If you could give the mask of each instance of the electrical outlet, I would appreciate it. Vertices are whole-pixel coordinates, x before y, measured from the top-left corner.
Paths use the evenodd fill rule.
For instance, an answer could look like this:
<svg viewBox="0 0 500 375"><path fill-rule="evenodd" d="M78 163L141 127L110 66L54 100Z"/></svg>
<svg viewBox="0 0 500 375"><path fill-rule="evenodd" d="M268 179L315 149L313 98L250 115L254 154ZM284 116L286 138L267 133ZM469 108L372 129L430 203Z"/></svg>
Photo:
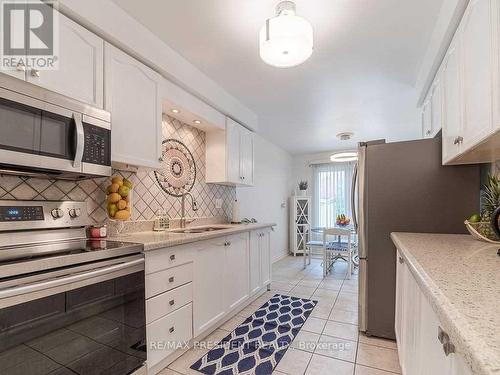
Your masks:
<svg viewBox="0 0 500 375"><path fill-rule="evenodd" d="M222 199L218 198L215 201L216 210L217 209L221 209L222 207L223 202Z"/></svg>

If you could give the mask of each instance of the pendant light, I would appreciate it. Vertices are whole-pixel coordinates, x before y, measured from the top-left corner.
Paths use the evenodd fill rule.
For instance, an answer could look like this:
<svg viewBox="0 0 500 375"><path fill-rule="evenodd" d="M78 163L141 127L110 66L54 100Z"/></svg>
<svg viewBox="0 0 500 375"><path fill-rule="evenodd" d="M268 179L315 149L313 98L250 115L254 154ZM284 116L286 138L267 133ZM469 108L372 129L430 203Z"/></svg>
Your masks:
<svg viewBox="0 0 500 375"><path fill-rule="evenodd" d="M305 19L296 15L296 7L294 2L290 1L281 1L276 8L276 16L267 20L265 24L260 31L260 55L263 61L272 66L283 68L296 66L301 64L307 60L311 55L313 51L313 29L310 23Z"/></svg>
<svg viewBox="0 0 500 375"><path fill-rule="evenodd" d="M355 151L348 151L346 152L339 152L332 155L331 154L330 160L333 162L344 162L357 161L358 159L358 153Z"/></svg>

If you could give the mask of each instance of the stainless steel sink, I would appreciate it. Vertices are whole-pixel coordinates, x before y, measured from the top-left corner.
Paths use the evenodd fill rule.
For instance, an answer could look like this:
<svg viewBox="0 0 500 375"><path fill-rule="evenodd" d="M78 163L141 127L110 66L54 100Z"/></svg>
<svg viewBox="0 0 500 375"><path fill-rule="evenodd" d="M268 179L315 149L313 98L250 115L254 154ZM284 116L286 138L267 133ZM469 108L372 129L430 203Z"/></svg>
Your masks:
<svg viewBox="0 0 500 375"><path fill-rule="evenodd" d="M182 228L171 230L169 231L173 233L192 234L197 234L216 231L232 228L229 226L201 226L199 227L186 228Z"/></svg>

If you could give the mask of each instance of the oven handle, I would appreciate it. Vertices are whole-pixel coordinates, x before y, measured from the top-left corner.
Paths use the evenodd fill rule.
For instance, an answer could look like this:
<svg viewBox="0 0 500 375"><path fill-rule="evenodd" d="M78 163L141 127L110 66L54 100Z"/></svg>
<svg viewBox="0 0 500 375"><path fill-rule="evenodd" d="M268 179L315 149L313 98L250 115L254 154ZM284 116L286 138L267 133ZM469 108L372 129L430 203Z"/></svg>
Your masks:
<svg viewBox="0 0 500 375"><path fill-rule="evenodd" d="M74 275L57 278L49 280L26 285L13 287L5 290L0 290L0 299L7 298L51 288L94 278L129 268L144 264L144 258L130 261L107 267L100 268L92 271L82 272Z"/></svg>
<svg viewBox="0 0 500 375"><path fill-rule="evenodd" d="M84 137L84 129L82 119L82 115L79 113L74 113L73 118L75 122L76 134L76 146L75 157L73 163L73 168L81 168L81 163L83 158L85 138Z"/></svg>

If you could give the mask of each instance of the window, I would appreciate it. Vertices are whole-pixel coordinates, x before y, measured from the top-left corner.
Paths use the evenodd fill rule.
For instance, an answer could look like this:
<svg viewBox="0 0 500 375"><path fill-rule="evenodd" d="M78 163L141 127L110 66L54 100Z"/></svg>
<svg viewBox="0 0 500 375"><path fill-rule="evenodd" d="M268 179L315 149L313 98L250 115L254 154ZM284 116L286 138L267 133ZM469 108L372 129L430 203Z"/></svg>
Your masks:
<svg viewBox="0 0 500 375"><path fill-rule="evenodd" d="M335 225L337 215L344 214L349 217L352 218L351 201L351 188L353 172L355 163L350 161L349 163L337 163L313 165L313 173L314 177L313 186L313 216L312 221L313 227L331 227Z"/></svg>

